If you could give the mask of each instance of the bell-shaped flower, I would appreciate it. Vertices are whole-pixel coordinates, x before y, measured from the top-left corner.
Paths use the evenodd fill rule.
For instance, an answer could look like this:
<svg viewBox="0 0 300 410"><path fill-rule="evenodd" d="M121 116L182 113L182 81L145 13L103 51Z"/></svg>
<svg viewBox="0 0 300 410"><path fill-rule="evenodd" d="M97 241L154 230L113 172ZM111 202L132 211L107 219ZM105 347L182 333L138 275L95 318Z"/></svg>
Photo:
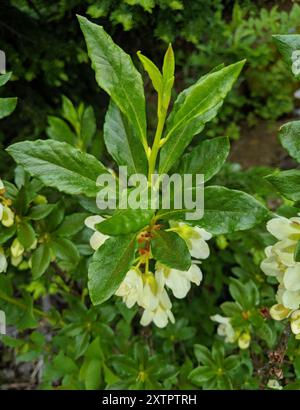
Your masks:
<svg viewBox="0 0 300 410"><path fill-rule="evenodd" d="M11 248L10 246L11 256L14 258L18 258L22 256L25 250L23 246L18 239L19 238L15 238L13 242L12 243Z"/></svg>
<svg viewBox="0 0 300 410"><path fill-rule="evenodd" d="M200 269L196 264L192 264L188 271L182 271L175 269L168 268L168 267L157 262L156 267L155 277L160 289L162 289L165 285L172 290L174 296L180 299L185 297L189 291L191 287L191 283L195 283L198 287L201 282L203 277L202 273Z"/></svg>
<svg viewBox="0 0 300 410"><path fill-rule="evenodd" d="M4 251L2 247L0 247L0 273L5 272L6 272L8 264L7 261Z"/></svg>
<svg viewBox="0 0 300 410"><path fill-rule="evenodd" d="M90 216L85 219L85 225L89 228L95 231L91 237L90 240L90 245L92 249L96 250L101 246L102 246L105 241L110 237L106 235L105 235L100 232L96 230L95 225L96 225L104 220L104 218L99 215L92 215L94 216Z"/></svg>
<svg viewBox="0 0 300 410"><path fill-rule="evenodd" d="M283 278L283 282L284 286L287 290L294 291L299 291L300 289L300 264L299 262L294 264L294 266L291 266L287 268L284 274Z"/></svg>
<svg viewBox="0 0 300 410"><path fill-rule="evenodd" d="M173 314L171 311L172 304L165 289L163 291L157 294L158 303L155 309L145 309L142 316L140 322L142 326L147 326L153 321L156 326L160 328L163 328L167 326L168 322L175 323L175 319Z"/></svg>
<svg viewBox="0 0 300 410"><path fill-rule="evenodd" d="M280 304L276 304L271 307L269 312L270 312L271 317L275 320L280 321L288 317L292 311L292 310L285 307L284 305Z"/></svg>
<svg viewBox="0 0 300 410"><path fill-rule="evenodd" d="M138 269L130 269L127 273L124 279L115 293L118 296L122 297L124 302L128 308L132 308L136 303L140 304L143 296L143 282L142 278L141 273Z"/></svg>
<svg viewBox="0 0 300 410"><path fill-rule="evenodd" d="M300 302L300 290L296 291L286 290L284 287L277 295L277 300L285 306L286 308L294 310L299 308ZM281 292L281 297L279 297L279 296Z"/></svg>
<svg viewBox="0 0 300 410"><path fill-rule="evenodd" d="M251 336L250 333L246 332L244 332L239 336L238 341L239 348L243 350L248 348L250 344L251 340Z"/></svg>
<svg viewBox="0 0 300 410"><path fill-rule="evenodd" d="M299 335L300 333L300 310L297 310L292 313L290 318L291 328L292 332L296 335Z"/></svg>
<svg viewBox="0 0 300 410"><path fill-rule="evenodd" d="M7 227L11 227L14 223L14 214L13 212L8 206L0 204L0 219L3 226Z"/></svg>
<svg viewBox="0 0 300 410"><path fill-rule="evenodd" d="M289 219L285 217L276 217L267 222L267 230L275 237L279 240L288 239L295 241L298 241L300 238L300 217L294 217Z"/></svg>
<svg viewBox="0 0 300 410"><path fill-rule="evenodd" d="M155 277L154 276L152 272L149 272L142 275L143 279L143 294L142 294L140 306L141 306L145 309L151 311L153 311L158 307L159 303L159 297L162 291L162 289L160 289Z"/></svg>
<svg viewBox="0 0 300 410"><path fill-rule="evenodd" d="M204 259L208 258L210 251L207 243L205 242L210 239L211 239L212 235L204 229L197 226L194 227L182 222L170 221L171 230L178 233L185 241L189 249L190 253L192 257L200 259Z"/></svg>
<svg viewBox="0 0 300 410"><path fill-rule="evenodd" d="M220 325L218 326L217 330L217 334L220 336L225 337L225 342L228 343L233 343L235 342L237 338L236 333L231 324L231 321L229 317L224 317L219 314L217 314L212 316L209 318Z"/></svg>
<svg viewBox="0 0 300 410"><path fill-rule="evenodd" d="M274 246L269 246L265 249L265 253L267 257L267 258L262 261L260 266L262 271L267 275L269 276L273 276L277 277L280 282L286 269L286 265L283 264L278 256L274 250Z"/></svg>

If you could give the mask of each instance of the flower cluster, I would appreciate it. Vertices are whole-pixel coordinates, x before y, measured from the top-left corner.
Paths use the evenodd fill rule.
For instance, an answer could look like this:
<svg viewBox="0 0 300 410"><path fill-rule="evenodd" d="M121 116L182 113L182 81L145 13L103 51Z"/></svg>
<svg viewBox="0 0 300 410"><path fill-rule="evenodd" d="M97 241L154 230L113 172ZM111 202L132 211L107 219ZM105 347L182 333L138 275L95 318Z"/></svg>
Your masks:
<svg viewBox="0 0 300 410"><path fill-rule="evenodd" d="M124 279L115 294L122 298L127 307L131 308L136 304L144 309L140 323L144 326L149 325L152 321L157 326L161 328L165 327L169 322L174 323L175 319L171 310L172 304L166 289L170 290L176 298L180 299L185 297L191 288L191 282L199 286L202 280L202 273L198 265L193 262L187 271L183 271L171 268L156 261L154 272L151 272L148 268L148 261L152 258L151 251L151 245L149 246L149 252L142 253L137 264L128 271ZM209 248L206 242L213 236L202 228L190 226L182 222L178 222L170 221L170 230L181 236L185 241L192 257L200 259L206 259L209 255ZM102 234L95 229L95 225L99 223L104 219L100 216L90 216L84 221L87 226L95 231L90 240L91 247L96 250L104 243L108 236ZM140 234L138 241L149 240L149 245L152 241L147 232ZM140 268L146 264L146 269Z"/></svg>
<svg viewBox="0 0 300 410"><path fill-rule="evenodd" d="M294 257L296 248L300 237L300 217L294 217L289 219L284 217L277 217L267 222L267 229L278 241L272 246L267 247L265 250L266 257L261 264L261 269L266 275L275 277L279 283L277 294L276 296L278 304L274 305L270 310L271 316L276 320L282 320L289 317L291 325L291 329L298 339L300 338L300 262L296 262Z"/></svg>
<svg viewBox="0 0 300 410"><path fill-rule="evenodd" d="M234 329L231 323L231 319L229 317L225 317L218 314L210 317L210 319L219 324L217 328L217 335L224 337L225 343L233 343L237 342L240 349L246 349L249 347L251 340L251 336L249 332L243 331L245 332L238 331Z"/></svg>

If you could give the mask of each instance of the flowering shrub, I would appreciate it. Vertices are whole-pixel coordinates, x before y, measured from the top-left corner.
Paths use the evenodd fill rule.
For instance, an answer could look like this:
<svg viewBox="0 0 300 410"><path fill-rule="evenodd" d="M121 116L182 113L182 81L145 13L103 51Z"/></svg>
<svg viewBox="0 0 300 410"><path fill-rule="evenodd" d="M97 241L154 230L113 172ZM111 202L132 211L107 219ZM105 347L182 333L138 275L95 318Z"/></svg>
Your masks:
<svg viewBox="0 0 300 410"><path fill-rule="evenodd" d="M289 318L293 334L299 335L299 300L298 277L300 226L298 217L282 214L295 212L295 204L276 209L276 218L267 207L269 197L279 198L274 186L289 200L298 201L296 183L299 170L286 171L265 177L257 173L238 176L239 182L249 193L221 184L229 149L228 138L203 139L191 150L190 143L218 113L240 72L245 61L215 68L177 96L171 108L175 61L171 45L167 49L161 69L139 51L138 56L157 93L157 127L154 136L147 134L146 108L142 77L129 57L100 26L79 17L97 83L111 97L102 134L110 159L101 163L97 157L97 130L93 109L83 104L75 106L67 97L63 97L62 117L49 117L48 140L17 142L6 149L18 164L13 182L1 181L0 190L0 307L7 316L8 333L2 339L3 345L15 352L19 362L28 361L36 365L34 387L77 389L121 388L125 389L184 388L224 389L297 387L300 364L296 338L290 337L282 322L271 320ZM192 192L202 185L195 177L201 173L205 182L204 195L205 199L204 214L199 216L197 209L176 205L175 200L164 207L163 189L155 189L156 179L175 175L192 175ZM134 183L113 197L116 208L102 206L104 197L99 198L102 178L120 189L124 165L130 176L142 175L146 181L146 189L137 191ZM297 141L290 132L299 123L282 127L281 139L291 155L297 158ZM159 199L153 204L147 199L140 208L124 206L134 194L139 198L153 189ZM262 177L267 185L265 190L255 186L255 198L250 192ZM273 306L275 299L274 277L279 282L278 305ZM278 241L274 244L265 230L266 223L269 231ZM234 170L230 173L233 186L236 177ZM107 197L111 196L110 186L105 186Z"/></svg>

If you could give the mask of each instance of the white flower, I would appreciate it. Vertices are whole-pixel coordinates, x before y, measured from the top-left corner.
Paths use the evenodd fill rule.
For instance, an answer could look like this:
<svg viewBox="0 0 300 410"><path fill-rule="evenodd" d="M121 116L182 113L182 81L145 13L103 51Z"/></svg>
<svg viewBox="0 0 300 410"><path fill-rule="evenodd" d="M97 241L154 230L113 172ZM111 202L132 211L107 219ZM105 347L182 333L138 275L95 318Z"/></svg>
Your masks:
<svg viewBox="0 0 300 410"><path fill-rule="evenodd" d="M128 308L132 308L136 303L140 304L142 299L143 293L143 282L141 274L137 269L130 269L127 273L124 279L115 294L123 298L123 302L125 303Z"/></svg>
<svg viewBox="0 0 300 410"><path fill-rule="evenodd" d="M267 222L267 230L275 237L280 240L287 239L296 241L300 239L300 217L294 217L289 219L284 217L276 217Z"/></svg>
<svg viewBox="0 0 300 410"><path fill-rule="evenodd" d="M0 204L0 219L4 227L11 227L14 223L14 214L12 210L7 206Z"/></svg>
<svg viewBox="0 0 300 410"><path fill-rule="evenodd" d="M204 229L196 226L194 227L191 226L182 222L170 221L171 230L177 232L186 242L190 252L191 256L200 259L204 259L208 258L210 252L208 246L206 242L207 240L211 239L212 235Z"/></svg>
<svg viewBox="0 0 300 410"><path fill-rule="evenodd" d="M105 235L100 232L96 230L95 225L103 221L105 219L99 215L93 215L95 216L90 216L85 219L85 225L89 228L95 231L91 237L90 240L90 245L92 249L96 250L110 237L106 235Z"/></svg>
<svg viewBox="0 0 300 410"><path fill-rule="evenodd" d="M0 191L3 191L5 188L2 180L0 177Z"/></svg>
<svg viewBox="0 0 300 410"><path fill-rule="evenodd" d="M267 258L263 260L260 266L262 271L267 275L269 276L273 276L277 277L279 281L280 281L283 276L284 271L286 270L286 266L282 263L280 259L274 250L274 246L269 246L265 249L265 253L267 257Z"/></svg>
<svg viewBox="0 0 300 410"><path fill-rule="evenodd" d="M294 266L291 266L287 268L284 274L283 281L283 283L286 289L292 291L299 291L300 289L300 263L295 263Z"/></svg>
<svg viewBox="0 0 300 410"><path fill-rule="evenodd" d="M296 335L299 335L300 333L300 310L297 310L292 313L290 318L291 322L291 328L292 332Z"/></svg>
<svg viewBox="0 0 300 410"><path fill-rule="evenodd" d="M0 273L5 272L6 272L8 264L7 261L4 251L2 247L0 247ZM1 179L0 181L1 183Z"/></svg>
<svg viewBox="0 0 300 410"><path fill-rule="evenodd" d="M191 287L191 282L192 282L199 286L203 277L202 273L200 269L196 264L192 264L188 271L182 271L175 269L168 268L168 267L158 263L157 262L155 276L160 289L162 289L165 285L172 290L175 297L180 299L185 297L189 291Z"/></svg>
<svg viewBox="0 0 300 410"><path fill-rule="evenodd" d="M215 315L210 317L210 319L218 323L219 323L219 325L217 329L217 335L225 337L225 342L230 343L234 343L236 340L236 334L231 324L230 318L221 316L222 315L217 314Z"/></svg>
<svg viewBox="0 0 300 410"><path fill-rule="evenodd" d="M156 326L160 328L163 328L167 326L168 322L175 323L175 319L171 311L172 304L164 288L163 291L157 295L158 303L155 309L145 309L140 322L142 326L147 326L153 321Z"/></svg>
<svg viewBox="0 0 300 410"><path fill-rule="evenodd" d="M281 288L281 290L279 290L277 294L277 298L278 302L283 304L286 308L291 309L293 310L298 309L300 302L300 291L296 291L286 290L285 288Z"/></svg>

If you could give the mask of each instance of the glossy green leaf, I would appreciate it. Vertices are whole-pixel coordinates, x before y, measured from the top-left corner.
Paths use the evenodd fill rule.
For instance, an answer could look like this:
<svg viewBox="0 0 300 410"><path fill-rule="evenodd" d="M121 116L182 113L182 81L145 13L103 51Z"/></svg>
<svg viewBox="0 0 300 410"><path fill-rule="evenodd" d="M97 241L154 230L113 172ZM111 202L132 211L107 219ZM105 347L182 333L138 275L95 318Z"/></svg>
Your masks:
<svg viewBox="0 0 300 410"><path fill-rule="evenodd" d="M120 167L121 166L127 166L128 174L129 175L136 173L147 174L147 158L142 145L133 128L115 104L111 101L105 117L104 130L104 140L108 151Z"/></svg>
<svg viewBox="0 0 300 410"><path fill-rule="evenodd" d="M188 270L191 265L191 257L187 246L185 241L177 234L173 232L167 232L162 230L156 232L154 237L151 241L151 247L152 253L155 259L170 268L178 269L184 271Z"/></svg>
<svg viewBox="0 0 300 410"><path fill-rule="evenodd" d="M280 129L279 136L282 146L286 149L290 156L296 159L299 164L300 162L300 121L293 121L283 125Z"/></svg>
<svg viewBox="0 0 300 410"><path fill-rule="evenodd" d="M93 156L76 149L65 143L52 140L37 140L31 141L21 142L11 145L7 150L17 163L21 165L32 175L37 177L47 186L52 187L69 194L77 195L82 194L90 197L97 195L98 189L96 186L96 180L99 175L107 172L106 168Z"/></svg>
<svg viewBox="0 0 300 410"><path fill-rule="evenodd" d="M208 181L210 179L216 174L218 173L225 161L229 153L230 146L229 141L227 137L221 137L217 138L206 140L200 143L197 147L193 147L192 151L184 155L180 160L180 165L178 171L182 174L204 174L204 181Z"/></svg>
<svg viewBox="0 0 300 410"><path fill-rule="evenodd" d="M62 142L66 142L72 145L74 145L75 139L75 135L72 131L67 123L62 119L57 117L52 116L48 116L48 123L49 125L46 130L47 136L52 139Z"/></svg>
<svg viewBox="0 0 300 410"><path fill-rule="evenodd" d="M300 72L300 63L299 65L300 57L299 51L300 49L300 38L299 34L287 34L283 35L273 35L274 41L278 49L282 55L284 60L295 76L299 78Z"/></svg>
<svg viewBox="0 0 300 410"><path fill-rule="evenodd" d="M96 251L89 266L88 275L89 279L88 286L91 299L93 304L97 305L102 303L111 297L116 291L133 263L135 251L136 237L135 233L127 236L114 237L107 239L103 245Z"/></svg>
<svg viewBox="0 0 300 410"><path fill-rule="evenodd" d="M269 181L276 188L279 193L288 199L295 201L300 201L300 170L293 169L291 170L283 171L275 173L271 175L265 177L267 181Z"/></svg>
<svg viewBox="0 0 300 410"><path fill-rule="evenodd" d="M55 207L55 204L42 204L40 205L36 205L32 207L31 208L28 215L27 216L29 219L38 220L42 219L48 216L52 211Z"/></svg>
<svg viewBox="0 0 300 410"><path fill-rule="evenodd" d="M95 135L97 127L96 122L95 114L93 108L89 105L84 111L81 118L81 137L83 146L86 147L90 144L92 140Z"/></svg>
<svg viewBox="0 0 300 410"><path fill-rule="evenodd" d="M103 28L89 21L81 16L77 16L86 41L89 56L96 74L96 80L99 86L105 90L110 95L112 99L134 128L145 149L147 148L146 127L145 100L142 80L141 76L134 66L129 55L113 42L112 38L107 34Z"/></svg>
<svg viewBox="0 0 300 410"><path fill-rule="evenodd" d="M4 85L10 80L12 73L13 72L7 72L7 73L0 75L0 87Z"/></svg>
<svg viewBox="0 0 300 410"><path fill-rule="evenodd" d="M69 239L61 237L53 237L50 243L50 246L53 250L56 256L62 260L70 261L74 264L78 263L80 257L79 252L75 244L72 243Z"/></svg>
<svg viewBox="0 0 300 410"><path fill-rule="evenodd" d="M249 229L266 219L268 215L268 210L259 202L250 195L240 191L217 186L210 186L205 188L204 193L204 217L198 221L191 221L192 224L199 225L214 234L222 234L236 231Z"/></svg>
<svg viewBox="0 0 300 410"><path fill-rule="evenodd" d="M17 98L13 97L9 97L7 98L0 98L0 119L1 119L9 115L15 110L17 103Z"/></svg>
<svg viewBox="0 0 300 410"><path fill-rule="evenodd" d="M38 247L33 253L31 258L32 268L32 274L34 279L37 279L44 274L48 267L50 263L51 259L50 249L48 245L46 244L42 244L38 246Z"/></svg>
<svg viewBox="0 0 300 410"><path fill-rule="evenodd" d="M154 214L153 210L135 209L125 209L123 210L118 210L110 217L96 225L96 229L104 234L109 235L125 235L134 232L136 232L145 227L149 224Z"/></svg>
<svg viewBox="0 0 300 410"><path fill-rule="evenodd" d="M87 218L88 214L86 213L75 213L65 217L63 221L59 227L55 232L54 234L58 236L70 236L74 235L84 228L84 220Z"/></svg>
<svg viewBox="0 0 300 410"><path fill-rule="evenodd" d="M159 172L164 173L168 172L184 151L187 146L191 141L194 135L201 131L206 123L216 116L218 110L222 104L225 97L231 89L239 74L243 66L245 61L242 61L224 68L220 70L209 74L200 79L196 84L183 91L178 97L175 103L172 111L167 121L166 142L162 148L159 166Z"/></svg>
<svg viewBox="0 0 300 410"><path fill-rule="evenodd" d="M17 235L20 242L23 246L26 249L30 248L33 244L36 238L36 235L34 230L32 226L28 223L24 221L23 221L18 225L17 230Z"/></svg>

